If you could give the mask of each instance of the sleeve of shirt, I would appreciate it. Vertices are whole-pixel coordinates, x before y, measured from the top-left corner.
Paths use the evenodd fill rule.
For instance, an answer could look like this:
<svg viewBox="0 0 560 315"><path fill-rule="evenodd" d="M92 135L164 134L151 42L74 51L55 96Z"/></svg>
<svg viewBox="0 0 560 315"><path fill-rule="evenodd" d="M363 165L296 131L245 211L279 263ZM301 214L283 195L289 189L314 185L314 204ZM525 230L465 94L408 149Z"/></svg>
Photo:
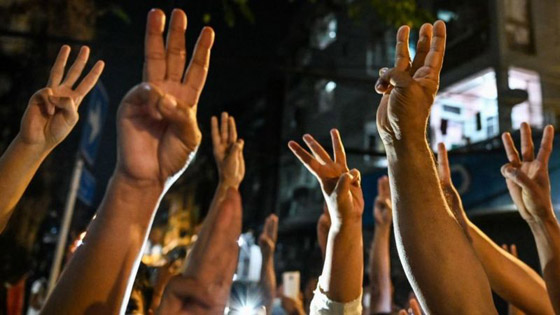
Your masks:
<svg viewBox="0 0 560 315"><path fill-rule="evenodd" d="M361 292L359 297L356 299L347 303L342 303L331 300L320 290L319 283L314 292L314 296L311 303L310 308L310 315L324 315L328 314L333 315L362 315L362 296L363 292Z"/></svg>

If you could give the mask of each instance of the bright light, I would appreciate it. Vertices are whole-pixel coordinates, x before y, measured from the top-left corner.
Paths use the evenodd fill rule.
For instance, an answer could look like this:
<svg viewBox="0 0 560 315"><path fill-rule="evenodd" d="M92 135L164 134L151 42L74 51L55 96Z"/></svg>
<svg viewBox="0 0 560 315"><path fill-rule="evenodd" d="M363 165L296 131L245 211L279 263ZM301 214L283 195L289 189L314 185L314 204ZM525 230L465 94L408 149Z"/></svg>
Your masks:
<svg viewBox="0 0 560 315"><path fill-rule="evenodd" d="M241 235L238 240L237 242L239 247L243 247L244 243L245 245L245 239L244 241L243 235Z"/></svg>
<svg viewBox="0 0 560 315"><path fill-rule="evenodd" d="M336 32L332 31L330 32L329 33L329 37L333 39L336 38Z"/></svg>
<svg viewBox="0 0 560 315"><path fill-rule="evenodd" d="M325 86L325 90L329 93L333 91L336 88L337 84L335 82L331 81L329 81Z"/></svg>
<svg viewBox="0 0 560 315"><path fill-rule="evenodd" d="M242 314L253 314L253 309L254 311L253 307L249 306L245 306L241 307L239 311L241 315Z"/></svg>

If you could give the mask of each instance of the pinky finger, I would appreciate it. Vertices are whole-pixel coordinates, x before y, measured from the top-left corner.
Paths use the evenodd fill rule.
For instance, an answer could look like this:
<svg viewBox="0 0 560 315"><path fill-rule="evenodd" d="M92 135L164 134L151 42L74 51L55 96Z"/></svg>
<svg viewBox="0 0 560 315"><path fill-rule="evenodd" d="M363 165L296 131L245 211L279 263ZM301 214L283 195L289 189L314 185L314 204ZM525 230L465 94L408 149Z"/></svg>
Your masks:
<svg viewBox="0 0 560 315"><path fill-rule="evenodd" d="M80 105L81 101L90 90L94 87L102 73L104 68L105 64L102 60L96 62L96 63L89 72L78 85L75 91L78 93L80 101L76 102L76 106Z"/></svg>

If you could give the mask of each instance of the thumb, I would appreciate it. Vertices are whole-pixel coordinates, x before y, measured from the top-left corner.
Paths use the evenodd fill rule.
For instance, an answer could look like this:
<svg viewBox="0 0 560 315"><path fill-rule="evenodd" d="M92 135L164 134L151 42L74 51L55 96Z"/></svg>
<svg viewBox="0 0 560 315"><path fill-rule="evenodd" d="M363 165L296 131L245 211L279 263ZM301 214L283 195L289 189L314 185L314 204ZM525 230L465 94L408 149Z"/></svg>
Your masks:
<svg viewBox="0 0 560 315"><path fill-rule="evenodd" d="M404 88L409 86L412 80L412 78L408 72L399 70L395 68L393 68L386 71L381 75L379 80L382 85L388 83L393 86L397 88Z"/></svg>
<svg viewBox="0 0 560 315"><path fill-rule="evenodd" d="M512 163L508 163L501 167L501 174L506 178L510 180L522 188L522 189L527 191L530 195L534 195L538 189L535 184L523 171L518 168L510 164Z"/></svg>
<svg viewBox="0 0 560 315"><path fill-rule="evenodd" d="M353 176L348 172L341 175L337 183L334 191L335 191L338 196L342 196L344 194L349 191L350 186L353 179Z"/></svg>
<svg viewBox="0 0 560 315"><path fill-rule="evenodd" d="M61 111L65 119L70 122L76 122L78 118L77 112L76 110L76 106L73 99L69 97L60 97L49 95L48 100L55 108L63 110Z"/></svg>

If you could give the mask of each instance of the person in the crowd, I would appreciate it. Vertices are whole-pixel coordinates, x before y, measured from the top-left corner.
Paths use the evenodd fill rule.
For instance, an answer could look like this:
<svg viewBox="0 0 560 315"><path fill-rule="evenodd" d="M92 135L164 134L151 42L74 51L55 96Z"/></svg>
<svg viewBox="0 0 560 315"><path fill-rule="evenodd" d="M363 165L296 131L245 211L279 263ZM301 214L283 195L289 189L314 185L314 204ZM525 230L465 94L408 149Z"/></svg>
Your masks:
<svg viewBox="0 0 560 315"><path fill-rule="evenodd" d="M285 296L281 296L281 305L286 315L306 315L302 299L300 298L295 299L290 297Z"/></svg>
<svg viewBox="0 0 560 315"><path fill-rule="evenodd" d="M418 302L415 298L411 298L409 301L409 306L408 310L406 310L404 309L399 311L398 315L421 315L423 314L420 306Z"/></svg>
<svg viewBox="0 0 560 315"><path fill-rule="evenodd" d="M378 194L374 202L374 213L375 227L370 254L370 273L369 271L371 293L370 304L370 313L375 314L387 314L393 312L393 289L390 274L390 240L392 221L392 214L391 193L389 185L389 180L387 176L383 176L378 179Z"/></svg>
<svg viewBox="0 0 560 315"><path fill-rule="evenodd" d="M274 214L270 214L266 219L263 229L258 241L262 256L262 262L260 278L260 286L262 294L263 304L266 308L267 314L271 314L273 306L274 299L276 296L276 276L274 266L274 253L276 246L278 231L278 217Z"/></svg>
<svg viewBox="0 0 560 315"><path fill-rule="evenodd" d="M124 312L132 287L134 276L140 262L140 256L161 197L183 172L196 154L201 138L196 116L198 101L208 73L210 52L214 39L214 31L208 27L202 29L190 64L185 73L185 33L187 22L185 13L177 8L172 14L166 46L164 46L163 33L165 26L165 15L161 10L153 9L148 15L145 46L145 57L143 82L133 87L122 99L117 116L117 163L103 200L83 242L67 265L43 309L42 314L113 314ZM234 201L224 203L228 209Z"/></svg>
<svg viewBox="0 0 560 315"><path fill-rule="evenodd" d="M421 27L414 60L410 61L409 44L409 26L403 26L397 31L394 69L381 69L375 90L383 95L377 111L377 127L386 150L392 198L394 230L398 253L406 274L424 310L431 314L496 314L489 283L483 268L463 230L454 217L444 198L431 150L426 137L427 123L439 84L439 79L445 48L446 30L444 22L438 21L433 24L425 24Z"/></svg>
<svg viewBox="0 0 560 315"><path fill-rule="evenodd" d="M519 258L516 244L511 244L508 248L508 244L502 244L502 249L507 252L509 253L516 258ZM508 315L524 315L525 313L518 308L510 302L509 304L508 302Z"/></svg>
<svg viewBox="0 0 560 315"><path fill-rule="evenodd" d="M215 160L218 166L219 178L219 183L208 213L205 219L197 240L188 258L185 270L181 275L176 276L170 280L164 292L157 314L223 314L229 297L234 274L237 265L239 248L237 241L241 233L242 217L241 198L238 191L239 186L245 175L245 164L243 154L243 141L237 138L237 133L234 119L223 112L220 131L216 117L212 117L212 136Z"/></svg>
<svg viewBox="0 0 560 315"><path fill-rule="evenodd" d="M513 141L511 134L507 132L502 135L502 139L509 162L501 168L501 172L505 179L510 194L521 216L528 224L533 234L536 244L544 279L550 300L556 314L560 314L560 226L555 215L551 199L551 192L548 168L549 159L553 148L554 128L550 125L546 126L544 130L539 151L535 158L534 148L530 126L524 122L521 126L521 159ZM523 311L528 312L519 306Z"/></svg>
<svg viewBox="0 0 560 315"><path fill-rule="evenodd" d="M524 312L531 314L555 314L548 297L545 282L533 269L514 256L509 254L492 241L487 235L469 220L463 207L460 196L452 183L447 151L443 143L438 143L438 171L441 184L448 205L459 222L464 222L466 230L472 241L472 246L486 273L492 289L504 299Z"/></svg>
<svg viewBox="0 0 560 315"><path fill-rule="evenodd" d="M361 314L362 310L363 246L362 237L362 218L364 203L362 193L360 172L355 169L349 170L343 145L338 130L332 129L331 134L334 157L333 159L318 142L310 135L306 134L303 138L309 148L311 153L302 148L297 142L289 141L289 147L296 156L303 164L317 179L321 187L327 206L331 222L326 244L325 258L323 268L311 306L310 314Z"/></svg>
<svg viewBox="0 0 560 315"><path fill-rule="evenodd" d="M39 167L52 150L67 137L78 121L78 108L85 97L97 82L104 68L104 61L98 61L84 78L79 80L89 58L90 49L86 46L82 47L70 69L65 73L66 64L71 50L69 46L63 44L52 67L47 85L32 95L22 119L19 132L7 149L0 158L0 222L0 233L4 230L16 206Z"/></svg>

